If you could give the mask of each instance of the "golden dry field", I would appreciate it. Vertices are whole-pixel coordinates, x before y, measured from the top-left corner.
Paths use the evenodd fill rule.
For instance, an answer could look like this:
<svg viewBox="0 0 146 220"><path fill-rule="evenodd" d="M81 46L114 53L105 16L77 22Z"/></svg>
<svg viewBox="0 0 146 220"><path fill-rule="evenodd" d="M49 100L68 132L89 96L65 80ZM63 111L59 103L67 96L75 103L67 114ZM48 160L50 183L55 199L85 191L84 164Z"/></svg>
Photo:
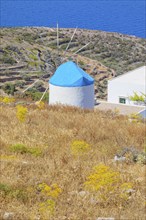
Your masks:
<svg viewBox="0 0 146 220"><path fill-rule="evenodd" d="M96 220L100 217L112 217L116 220L145 220L145 165L140 159L136 163L131 159L131 155L127 153L125 161L114 161L115 155L121 152L123 147L133 147L140 152L144 152L145 138L145 123L138 120L129 121L127 117L118 115L116 112L88 111L70 107L54 106L40 106L40 108L34 105L25 106L16 106L12 104L3 104L0 106L1 138L1 180L0 186L1 196L1 219L26 220Z"/></svg>

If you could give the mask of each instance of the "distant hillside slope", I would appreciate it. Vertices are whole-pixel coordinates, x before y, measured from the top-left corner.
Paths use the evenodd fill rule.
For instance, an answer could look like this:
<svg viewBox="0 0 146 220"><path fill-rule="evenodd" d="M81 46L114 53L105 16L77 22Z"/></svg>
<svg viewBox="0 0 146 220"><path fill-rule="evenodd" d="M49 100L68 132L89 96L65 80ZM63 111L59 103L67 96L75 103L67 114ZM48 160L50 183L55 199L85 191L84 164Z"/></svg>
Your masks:
<svg viewBox="0 0 146 220"><path fill-rule="evenodd" d="M36 85L36 89L41 92L45 90L49 77L53 74L55 69L60 63L65 61L68 59L73 59L87 72L95 78L95 92L96 98L106 98L107 93L106 89L108 79L117 75L122 74L127 71L143 65L146 59L146 40L122 34L80 29L78 29L66 53L64 53L75 29L59 29L59 50L57 49L56 34L56 29L48 28L29 28L25 28L1 28L0 38L1 36L0 61L0 66L1 82L0 86L3 90L8 83L15 85L15 91L21 90L38 78L43 74L42 80ZM75 52L88 43L89 42L91 43L77 54L79 55L72 56Z"/></svg>

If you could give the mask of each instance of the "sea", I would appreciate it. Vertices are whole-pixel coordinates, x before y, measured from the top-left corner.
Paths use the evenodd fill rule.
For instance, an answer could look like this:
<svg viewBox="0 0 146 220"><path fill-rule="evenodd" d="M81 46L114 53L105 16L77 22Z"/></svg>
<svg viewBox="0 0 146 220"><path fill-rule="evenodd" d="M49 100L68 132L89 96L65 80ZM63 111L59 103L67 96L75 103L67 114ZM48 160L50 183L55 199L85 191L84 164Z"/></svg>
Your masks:
<svg viewBox="0 0 146 220"><path fill-rule="evenodd" d="M75 28L75 27L94 30L99 30L111 32L116 32L124 34L132 35L143 38L146 38L146 0L78 0L59 0L61 1L51 0L0 0L0 27L16 27L33 26L37 27L41 26L46 27L56 27L57 21L60 28Z"/></svg>

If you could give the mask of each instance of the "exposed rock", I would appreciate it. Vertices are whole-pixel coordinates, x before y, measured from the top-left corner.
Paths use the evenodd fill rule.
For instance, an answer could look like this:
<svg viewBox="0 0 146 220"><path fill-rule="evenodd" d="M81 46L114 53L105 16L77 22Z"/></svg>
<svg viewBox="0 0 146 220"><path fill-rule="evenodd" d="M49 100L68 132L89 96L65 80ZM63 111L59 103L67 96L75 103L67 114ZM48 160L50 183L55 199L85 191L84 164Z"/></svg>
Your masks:
<svg viewBox="0 0 146 220"><path fill-rule="evenodd" d="M10 220L14 217L14 213L12 212L5 212L3 216L3 219L6 220Z"/></svg>

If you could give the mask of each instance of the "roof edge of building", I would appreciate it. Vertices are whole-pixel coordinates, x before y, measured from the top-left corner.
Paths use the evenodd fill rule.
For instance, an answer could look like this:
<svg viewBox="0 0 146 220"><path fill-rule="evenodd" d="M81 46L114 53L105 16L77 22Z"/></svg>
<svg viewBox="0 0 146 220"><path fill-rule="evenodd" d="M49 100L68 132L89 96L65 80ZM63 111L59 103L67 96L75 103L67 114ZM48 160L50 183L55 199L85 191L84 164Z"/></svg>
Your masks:
<svg viewBox="0 0 146 220"><path fill-rule="evenodd" d="M119 80L120 77L124 77L123 76L128 74L131 73L131 72L145 67L146 68L145 64L144 66L139 67L133 70L127 72L118 76L108 80L108 82L115 80L118 78Z"/></svg>
<svg viewBox="0 0 146 220"><path fill-rule="evenodd" d="M56 84L49 82L49 84L50 84L57 87L71 88L74 88L72 87L76 88L79 87L77 88L92 86L90 85L94 85L94 80L92 83L85 85L62 85Z"/></svg>

